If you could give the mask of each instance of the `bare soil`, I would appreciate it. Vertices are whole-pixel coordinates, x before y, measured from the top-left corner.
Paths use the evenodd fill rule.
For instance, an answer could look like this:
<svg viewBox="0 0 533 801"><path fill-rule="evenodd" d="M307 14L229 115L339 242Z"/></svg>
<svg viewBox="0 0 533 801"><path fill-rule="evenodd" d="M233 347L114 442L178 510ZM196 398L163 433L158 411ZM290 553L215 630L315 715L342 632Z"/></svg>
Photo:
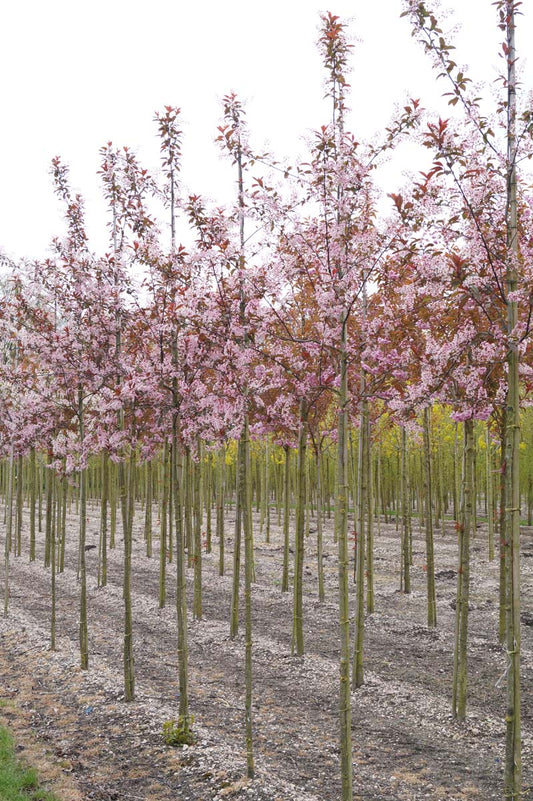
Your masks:
<svg viewBox="0 0 533 801"><path fill-rule="evenodd" d="M203 619L189 622L190 696L197 743L183 748L166 747L162 735L163 723L179 714L174 564L169 563L167 605L161 610L158 603L159 554L156 541L152 559L146 558L140 511L135 524L133 594L136 701L123 701L122 648L123 611L121 542L109 556L108 586L97 589L97 547L87 550L90 657L90 671L79 669L78 640L77 524L74 506L69 517L66 570L57 579L57 651L49 651L50 573L43 568L42 542L36 563L29 564L26 526L21 557L10 559L10 616L0 619L0 722L9 725L18 737L22 754L39 767L44 781L65 801L205 801L225 798L258 801L336 801L340 798L338 722L339 648L336 561L331 522L325 528L326 602L318 603L315 521L306 544L305 581L305 657L291 657L292 593L280 593L282 562L281 534L274 511L270 545L266 543L255 519L254 653L254 716L256 779L247 781L244 736L244 641L242 633L233 641L229 637L233 516L227 515L227 573L218 576L218 548L203 556ZM414 520L412 593L399 592L399 536L394 524L382 522L375 541L376 612L365 619L365 685L351 695L355 798L367 801L457 800L486 801L501 799L504 755L507 655L498 642L498 561L488 562L485 529L480 526L472 545L468 720L461 724L450 716L457 545L453 523L435 535L438 606L438 629L426 628L425 537ZM533 786L533 529L523 528L522 707L524 786ZM99 508L89 508L88 545L98 545Z"/></svg>

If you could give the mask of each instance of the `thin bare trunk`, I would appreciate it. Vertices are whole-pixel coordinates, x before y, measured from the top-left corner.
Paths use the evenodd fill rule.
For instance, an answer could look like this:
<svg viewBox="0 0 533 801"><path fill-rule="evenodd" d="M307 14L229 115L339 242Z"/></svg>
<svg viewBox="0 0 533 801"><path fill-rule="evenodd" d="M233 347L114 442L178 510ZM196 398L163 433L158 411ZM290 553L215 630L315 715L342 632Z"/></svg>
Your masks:
<svg viewBox="0 0 533 801"><path fill-rule="evenodd" d="M424 410L423 432L424 446L424 488L425 506L424 510L426 541L427 598L428 620L428 627L435 627L437 623L436 596L435 581L434 558L433 525L432 494L431 453L430 426L430 410L427 406Z"/></svg>
<svg viewBox="0 0 533 801"><path fill-rule="evenodd" d="M506 590L507 604L506 627L506 643L509 665L507 676L506 750L504 792L506 798L517 799L522 797L521 718L520 660L521 642L520 619L520 497L519 474L520 419L519 370L519 341L515 333L518 322L518 306L514 297L518 287L517 263L518 259L517 183L516 165L517 155L516 126L516 86L515 18L516 0L506 0L504 5L507 39L506 59L507 63L507 207L506 212L508 256L506 278L507 302L508 365L507 382L507 424L505 480L506 536L508 547L506 558Z"/></svg>

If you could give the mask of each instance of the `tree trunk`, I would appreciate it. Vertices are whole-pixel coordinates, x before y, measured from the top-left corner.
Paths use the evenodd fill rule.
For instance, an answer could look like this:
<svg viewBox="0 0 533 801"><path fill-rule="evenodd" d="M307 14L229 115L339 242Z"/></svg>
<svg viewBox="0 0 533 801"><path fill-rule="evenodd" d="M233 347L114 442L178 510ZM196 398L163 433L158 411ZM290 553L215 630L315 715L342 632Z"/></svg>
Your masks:
<svg viewBox="0 0 533 801"><path fill-rule="evenodd" d="M473 503L474 441L474 431L473 420L469 419L464 422L464 450L463 507L459 529L459 552L458 585L457 590L453 688L452 699L452 714L460 720L464 720L466 716L467 694L467 654L468 632L469 593L470 585L470 537L473 517L472 510Z"/></svg>
<svg viewBox="0 0 533 801"><path fill-rule="evenodd" d="M124 675L125 701L133 701L135 694L134 665L133 648L132 617L131 578L132 538L133 514L135 483L135 453L133 452L130 458L128 487L126 507L127 511L124 530L124 582L123 589L124 611L124 647L123 651L124 663Z"/></svg>
<svg viewBox="0 0 533 801"><path fill-rule="evenodd" d="M410 566L411 560L409 530L408 488L408 471L407 448L407 434L405 426L401 426L401 499L402 521L402 555L401 559L402 569L402 588L404 593L410 593L411 589L410 580Z"/></svg>
<svg viewBox="0 0 533 801"><path fill-rule="evenodd" d="M348 584L349 572L348 539L347 532L349 480L348 471L347 432L347 411L348 397L347 374L347 317L343 313L340 349L340 377L338 417L335 521L336 535L338 548L339 605L340 651L340 683L339 700L342 801L353 801L353 780L351 726L350 659L350 625Z"/></svg>
<svg viewBox="0 0 533 801"><path fill-rule="evenodd" d="M19 454L17 461L17 481L16 504L16 548L15 550L16 556L21 556L21 543L22 535L23 513L23 457Z"/></svg>
<svg viewBox="0 0 533 801"><path fill-rule="evenodd" d="M230 628L230 638L235 638L238 632L239 624L239 599L240 577L241 553L242 513L242 498L237 484L234 538L233 568L232 587L232 598ZM240 467L241 461L244 457L242 450L242 444L239 439L237 454L237 476L240 476ZM238 485L239 477L236 481Z"/></svg>
<svg viewBox="0 0 533 801"><path fill-rule="evenodd" d="M500 558L499 571L499 621L498 632L499 642L504 644L506 636L506 617L507 589L506 585L507 577L506 563L508 555L507 530L506 497L506 485L505 476L507 441L507 413L504 408L501 427L500 468L501 473L500 484L499 536L499 554Z"/></svg>
<svg viewBox="0 0 533 801"><path fill-rule="evenodd" d="M180 460L181 450L178 438L179 418L176 411L173 418L172 433L172 458L171 485L174 498L175 531L176 535L176 566L177 570L176 599L178 645L179 708L180 723L186 737L190 738L190 723L188 689L188 646L185 549L182 508L182 496L180 482L182 474Z"/></svg>
<svg viewBox="0 0 533 801"><path fill-rule="evenodd" d="M356 689L364 684L363 654L364 636L364 593L366 546L365 538L368 519L367 513L368 501L368 403L364 396L365 390L364 374L361 379L361 392L362 396L360 422L358 456L357 506L356 561L356 602L355 625L355 642L353 664L353 685Z"/></svg>
<svg viewBox="0 0 533 801"><path fill-rule="evenodd" d="M486 502L487 512L488 534L488 555L489 561L493 561L495 557L494 538L494 511L493 488L492 459L491 447L490 428L489 422L487 421L485 432L486 436L485 442L486 446Z"/></svg>
<svg viewBox="0 0 533 801"><path fill-rule="evenodd" d="M269 439L267 434L265 449L265 469L264 474L265 478L264 491L264 500L263 500L265 512L265 540L268 545L270 542L270 454Z"/></svg>
<svg viewBox="0 0 533 801"><path fill-rule="evenodd" d="M436 627L437 623L436 598L434 560L433 525L432 496L431 453L430 426L430 410L427 406L424 410L423 432L424 446L424 487L425 507L424 511L426 539L427 596L428 600L428 627Z"/></svg>
<svg viewBox="0 0 533 801"><path fill-rule="evenodd" d="M160 526L160 530L159 593L159 608L164 608L166 601L166 565L168 508L169 474L168 441L165 439L163 450L161 497Z"/></svg>
<svg viewBox="0 0 533 801"><path fill-rule="evenodd" d="M284 471L284 506L283 529L283 540L284 544L283 557L283 568L281 590L283 592L288 592L289 588L289 529L290 507L290 450L288 445L284 445L285 456Z"/></svg>
<svg viewBox="0 0 533 801"><path fill-rule="evenodd" d="M54 479L53 492L53 501L54 505L51 530L51 546L50 558L51 572L51 609L50 632L50 650L56 651L56 535L58 515L58 492L57 481Z"/></svg>
<svg viewBox="0 0 533 801"><path fill-rule="evenodd" d="M295 526L295 549L294 582L293 626L292 647L293 654L295 647L298 657L304 654L303 620L303 573L304 551L304 532L306 501L307 494L306 489L307 441L307 409L304 401L300 402L300 426L298 446L297 477L297 504Z"/></svg>
<svg viewBox="0 0 533 801"><path fill-rule="evenodd" d="M98 577L98 586L106 586L107 582L107 524L108 502L109 472L109 456L106 450L102 455L102 483L101 506L100 529L99 554Z"/></svg>
<svg viewBox="0 0 533 801"><path fill-rule="evenodd" d="M153 493L153 488L152 484L153 480L152 473L152 460L150 459L146 465L146 488L145 511L144 537L146 545L146 554L148 558L152 558L152 515Z"/></svg>
<svg viewBox="0 0 533 801"><path fill-rule="evenodd" d="M317 559L319 600L323 602L325 598L323 555L323 517L322 496L323 492L322 485L322 464L320 443L317 436L317 442L315 448L316 458L317 488Z"/></svg>
<svg viewBox="0 0 533 801"><path fill-rule="evenodd" d="M254 778L255 773L254 764L253 741L252 699L252 626L251 591L253 576L253 544L249 481L251 475L250 468L248 419L246 416L242 435L241 458L239 465L239 494L241 498L242 517L244 536L245 562L245 584L244 589L245 611L245 735L247 759L247 778Z"/></svg>
<svg viewBox="0 0 533 801"><path fill-rule="evenodd" d="M7 495L6 535L5 539L4 566L4 617L8 617L9 601L9 562L12 540L13 506L14 474L14 447L12 442L10 450Z"/></svg>
<svg viewBox="0 0 533 801"><path fill-rule="evenodd" d="M219 544L219 575L224 575L225 565L224 566L225 546L224 515L225 474L225 446L223 445L219 452L219 463L217 472L216 523L216 534Z"/></svg>
<svg viewBox="0 0 533 801"><path fill-rule="evenodd" d="M35 548L36 542L35 540L36 530L36 457L35 448L33 446L30 452L29 479L29 501L30 507L29 511L30 515L30 552L29 557L31 562L35 560Z"/></svg>
<svg viewBox="0 0 533 801"><path fill-rule="evenodd" d="M194 566L193 589L193 618L198 620L202 618L203 613L202 604L202 549L201 526L201 462L192 462L193 494L193 525L194 547ZM198 449L198 456L200 459L201 453L201 448L199 444Z"/></svg>
<svg viewBox="0 0 533 801"><path fill-rule="evenodd" d="M508 256L506 277L507 305L508 362L506 462L505 479L506 539L509 548L506 557L506 590L507 604L506 627L506 641L509 666L507 677L506 752L504 789L506 798L518 799L522 796L520 662L521 639L520 624L520 498L519 475L520 415L519 404L519 342L515 333L518 320L517 302L512 298L518 287L517 264L518 258L517 187L516 163L517 157L516 126L516 95L515 0L504 2L507 39L506 59L508 68L507 81L507 200L506 212Z"/></svg>
<svg viewBox="0 0 533 801"><path fill-rule="evenodd" d="M80 488L79 497L80 501L79 514L79 560L80 582L80 624L79 629L80 651L80 667L85 670L89 668L88 647L87 612L86 560L85 555L87 509L86 469L82 468L80 472ZM80 443L84 441L84 416L82 387L78 388L78 415Z"/></svg>
<svg viewBox="0 0 533 801"><path fill-rule="evenodd" d="M367 524L366 547L366 608L368 613L371 614L375 612L374 579L374 561L373 557L374 547L374 511L372 457L371 441L370 418L368 406L368 401L365 400L365 411L366 465L367 478L366 499L366 514Z"/></svg>

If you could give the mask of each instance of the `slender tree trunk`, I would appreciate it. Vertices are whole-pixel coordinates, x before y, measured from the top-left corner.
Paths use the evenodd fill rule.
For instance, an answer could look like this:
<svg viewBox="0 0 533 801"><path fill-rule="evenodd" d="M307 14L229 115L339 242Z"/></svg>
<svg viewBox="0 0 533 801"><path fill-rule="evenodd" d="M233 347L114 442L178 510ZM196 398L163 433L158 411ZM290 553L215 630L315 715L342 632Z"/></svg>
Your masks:
<svg viewBox="0 0 533 801"><path fill-rule="evenodd" d="M45 543L44 564L45 568L49 567L50 561L50 551L51 529L52 517L53 493L52 472L49 466L52 460L52 453L50 447L47 454L47 467L45 477L45 499L46 503L45 518ZM78 564L78 579L80 566Z"/></svg>
<svg viewBox="0 0 533 801"><path fill-rule="evenodd" d="M381 535L381 516L383 507L382 480L381 444L378 439L377 447L377 451L375 471L375 512L377 523L378 539Z"/></svg>
<svg viewBox="0 0 533 801"><path fill-rule="evenodd" d="M102 485L101 506L100 529L99 556L98 586L107 586L107 539L108 517L109 470L109 456L106 450L102 455Z"/></svg>
<svg viewBox="0 0 533 801"><path fill-rule="evenodd" d="M51 575L51 609L50 632L50 650L56 651L56 535L58 515L58 504L57 481L54 480L53 490L54 506L51 530L51 551L50 555Z"/></svg>
<svg viewBox="0 0 533 801"><path fill-rule="evenodd" d="M339 699L342 801L353 801L353 771L351 729L350 658L350 626L348 582L349 574L348 539L347 533L349 484L347 441L347 411L348 397L347 374L347 317L343 313L340 349L340 376L337 445L337 456L335 520L338 549L339 601L340 655L340 684Z"/></svg>
<svg viewBox="0 0 533 801"><path fill-rule="evenodd" d="M473 517L472 509L474 497L473 487L474 457L474 431L473 420L469 419L464 422L464 464L463 509L459 531L459 554L458 585L456 607L456 636L454 658L454 676L452 702L452 715L460 720L466 719L467 691L467 657L469 594L470 582L470 539Z"/></svg>
<svg viewBox="0 0 533 801"><path fill-rule="evenodd" d="M368 503L368 451L369 447L368 436L368 403L365 397L365 378L363 373L361 380L361 411L358 449L357 514L356 582L355 642L353 664L353 685L356 689L364 684L363 652L364 642L364 610L365 588L366 528L368 521L367 511Z"/></svg>
<svg viewBox="0 0 533 801"><path fill-rule="evenodd" d="M264 489L265 526L266 527L265 534L266 543L270 544L270 463L270 447L269 438L267 434L265 448L265 467L264 474L265 478Z"/></svg>
<svg viewBox="0 0 533 801"><path fill-rule="evenodd" d="M500 483L500 502L499 525L499 555L500 559L499 570L499 621L498 634L500 643L504 644L506 636L506 617L507 589L506 585L507 577L506 563L509 549L507 539L506 489L505 475L507 443L507 413L504 408L502 419L501 430L500 465L501 476Z"/></svg>
<svg viewBox="0 0 533 801"><path fill-rule="evenodd" d="M230 638L234 639L237 635L239 626L239 600L240 578L241 552L242 512L242 498L237 486L235 517L234 542L233 563L232 592L232 597L230 627ZM240 476L240 467L241 461L244 457L242 450L242 444L239 439L237 455L237 476Z"/></svg>
<svg viewBox="0 0 533 801"><path fill-rule="evenodd" d="M527 480L527 522L528 526L533 525L533 480L530 474ZM529 470L531 470L531 465L529 465Z"/></svg>
<svg viewBox="0 0 533 801"><path fill-rule="evenodd" d="M492 456L491 449L490 426L488 420L485 431L486 437L485 441L486 447L486 501L488 529L488 555L489 561L493 561L495 557L494 536L494 508L493 491Z"/></svg>
<svg viewBox="0 0 533 801"><path fill-rule="evenodd" d="M240 499L244 537L245 561L245 649L245 735L247 762L247 777L252 780L255 776L253 743L252 700L252 622L251 591L254 571L253 556L253 540L251 502L251 479L250 446L248 411L248 388L244 387L244 396L246 407L242 432L239 442L240 457L238 465L237 495ZM246 323L245 312L245 300L243 284L245 264L244 243L244 197L242 152L240 138L237 150L238 184L239 225L240 252L239 257L239 268L241 276L240 303L240 321L244 328ZM248 344L248 336L245 332L243 339L244 349ZM233 121L238 122L235 116Z"/></svg>
<svg viewBox="0 0 533 801"><path fill-rule="evenodd" d="M454 430L454 440L453 463L453 512L454 520L457 524L459 521L459 503L460 491L458 486L459 480L459 472L457 468L458 456L458 423L455 421Z"/></svg>
<svg viewBox="0 0 533 801"><path fill-rule="evenodd" d="M322 603L325 599L324 575L323 556L323 519L322 496L323 492L322 485L322 464L320 443L317 436L317 442L315 448L317 472L317 558L319 599Z"/></svg>
<svg viewBox="0 0 533 801"><path fill-rule="evenodd" d="M146 470L146 488L145 511L144 535L146 546L146 554L148 558L152 558L152 515L153 493L153 488L152 484L153 480L152 467L152 461L151 459L147 461Z"/></svg>
<svg viewBox="0 0 533 801"><path fill-rule="evenodd" d="M132 701L135 696L134 661L133 650L132 615L131 578L132 540L133 512L135 487L135 453L132 452L130 459L127 499L127 509L126 524L124 530L124 583L123 587L124 609L124 675L125 701Z"/></svg>
<svg viewBox="0 0 533 801"><path fill-rule="evenodd" d="M16 504L16 548L15 550L16 556L21 556L21 543L22 535L23 513L23 458L20 454L17 458L17 481Z"/></svg>
<svg viewBox="0 0 533 801"><path fill-rule="evenodd" d="M38 532L42 534L42 475L43 469L41 461L37 467L37 473L38 507Z"/></svg>
<svg viewBox="0 0 533 801"><path fill-rule="evenodd" d="M505 478L506 512L506 538L508 545L508 552L506 556L506 593L507 599L506 642L509 665L507 680L506 748L504 794L506 798L518 799L522 797L521 720L520 658L521 644L520 617L520 495L519 472L520 418L519 401L519 342L515 333L518 321L518 306L513 294L518 290L517 264L518 260L517 184L516 166L517 154L516 129L516 86L515 11L518 4L513 0L505 0L504 9L506 22L507 44L506 57L508 70L507 79L507 204L506 213L508 254L506 280L507 300L507 330L509 345L507 360L508 366L506 464Z"/></svg>
<svg viewBox="0 0 533 801"><path fill-rule="evenodd" d="M250 476L249 436L248 419L246 416L243 430L241 460L239 464L239 492L241 499L245 554L245 584L244 589L245 611L245 733L247 760L247 778L255 778L253 743L252 694L252 619L251 592L253 576L253 550L252 527L250 499L250 489L246 478Z"/></svg>
<svg viewBox="0 0 533 801"><path fill-rule="evenodd" d="M188 692L188 645L186 582L184 537L180 478L182 474L180 459L181 451L178 439L179 421L177 411L174 412L172 432L172 486L174 497L174 504L176 543L176 561L177 575L176 598L178 649L179 697L179 715L181 719L181 725L186 736L190 738L190 722ZM174 384L174 393L177 397L177 388ZM174 356L177 360L177 351Z"/></svg>
<svg viewBox="0 0 533 801"><path fill-rule="evenodd" d="M33 446L30 452L29 476L30 494L29 501L30 507L29 511L30 515L30 553L29 555L30 561L35 561L36 531L36 456L35 449Z"/></svg>
<svg viewBox="0 0 533 801"><path fill-rule="evenodd" d="M224 575L225 565L224 566L225 546L224 515L225 474L225 446L223 445L220 450L219 455L219 463L217 473L217 494L216 505L217 509L216 522L216 534L219 544L219 575Z"/></svg>
<svg viewBox="0 0 533 801"><path fill-rule="evenodd" d="M194 552L193 527L192 522L192 477L190 448L186 445L185 449L184 478L184 514L185 540L189 567L193 566Z"/></svg>
<svg viewBox="0 0 533 801"><path fill-rule="evenodd" d="M87 508L87 490L86 486L87 474L86 468L81 468L79 476L80 481L79 504L79 560L80 582L80 625L79 630L80 652L80 665L82 670L87 670L89 666L88 647L87 612L86 560L85 555ZM78 389L78 415L80 442L84 442L84 420L83 393L80 385Z"/></svg>
<svg viewBox="0 0 533 801"><path fill-rule="evenodd" d="M202 604L202 549L201 526L201 461L193 462L193 519L194 541L194 563L193 596L193 618L198 620L202 618L203 613ZM198 457L201 458L201 448L198 444Z"/></svg>
<svg viewBox="0 0 533 801"><path fill-rule="evenodd" d="M8 473L7 503L6 530L4 560L4 617L8 617L9 603L9 562L12 540L13 506L14 478L14 447L12 442L10 450Z"/></svg>
<svg viewBox="0 0 533 801"><path fill-rule="evenodd" d="M208 453L205 468L204 490L205 498L206 522L206 553L212 553L212 490L213 478L212 461L213 457L212 453Z"/></svg>
<svg viewBox="0 0 533 801"><path fill-rule="evenodd" d="M428 613L428 627L436 627L437 623L436 596L435 581L434 558L433 527L432 494L431 455L430 424L430 410L427 406L424 410L423 432L424 446L424 481L425 513L426 553L427 583Z"/></svg>
<svg viewBox="0 0 533 801"><path fill-rule="evenodd" d="M373 557L374 545L374 512L372 457L371 441L370 418L368 406L368 401L365 400L366 454L367 487L366 492L367 499L366 506L367 527L366 548L366 607L369 614L374 613L375 609L374 582L374 561Z"/></svg>
<svg viewBox="0 0 533 801"><path fill-rule="evenodd" d="M284 483L284 506L283 529L283 540L284 544L283 553L283 564L282 583L281 588L282 592L288 592L289 588L289 530L290 508L290 450L288 445L284 445L285 456Z"/></svg>
<svg viewBox="0 0 533 801"><path fill-rule="evenodd" d="M114 549L115 547L117 516L117 472L115 464L111 462L110 467L109 495L110 497L110 534L109 545L110 549Z"/></svg>
<svg viewBox="0 0 533 801"><path fill-rule="evenodd" d="M167 542L165 556L168 565L173 562L173 539L174 517L173 504L172 479L171 475L173 455L172 454L172 444L170 441L168 451L168 486L167 509L168 518L167 527Z"/></svg>
<svg viewBox="0 0 533 801"><path fill-rule="evenodd" d="M160 561L159 565L160 569L159 574L159 608L164 608L166 601L166 587L167 535L168 511L169 473L168 442L165 438L163 450L162 479L161 496L160 529Z"/></svg>
<svg viewBox="0 0 533 801"><path fill-rule="evenodd" d="M66 518L69 487L65 474L62 481L62 493L61 516L61 537L58 568L60 573L64 573L66 542Z"/></svg>
<svg viewBox="0 0 533 801"><path fill-rule="evenodd" d="M297 479L297 502L295 534L294 597L292 651L296 648L297 656L303 655L304 651L303 622L303 573L304 551L304 531L306 500L307 496L306 487L307 441L307 418L308 412L304 401L300 402L300 426L298 446Z"/></svg>
<svg viewBox="0 0 533 801"><path fill-rule="evenodd" d="M409 520L408 497L408 471L407 448L407 434L405 426L401 426L401 498L402 520L402 587L404 593L410 593L411 589L410 578L410 566L411 560L409 536Z"/></svg>

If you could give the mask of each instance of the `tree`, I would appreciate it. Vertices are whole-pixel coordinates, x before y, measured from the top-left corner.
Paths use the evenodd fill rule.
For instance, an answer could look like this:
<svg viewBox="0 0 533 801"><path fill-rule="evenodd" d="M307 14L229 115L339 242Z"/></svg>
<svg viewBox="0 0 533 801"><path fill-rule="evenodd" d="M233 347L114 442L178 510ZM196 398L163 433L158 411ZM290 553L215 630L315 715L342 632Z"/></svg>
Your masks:
<svg viewBox="0 0 533 801"><path fill-rule="evenodd" d="M407 2L405 14L410 16L414 31L422 40L427 51L431 53L440 72L451 81L450 104L463 106L465 122L477 144L477 154L484 159L483 173L472 167L472 163L446 134L447 124L444 120L430 132L436 153L433 175L446 169L462 198L464 218L468 219L475 233L487 272L496 286L495 296L500 304L500 313L493 323L488 310L491 304L480 296L491 286L489 282L471 281L466 273L460 276L463 285L493 324L499 326L499 339L503 341L507 360L505 473L506 543L505 559L507 582L507 648L509 656L505 797L521 798L520 675L520 583L519 560L520 538L519 452L520 432L519 409L519 345L529 334L531 299L523 290L528 267L522 257L520 236L517 167L520 139L529 153L532 131L530 110L521 113L522 132L517 135L517 97L515 34L515 20L519 4L511 0L500 0L496 4L500 28L506 36L501 48L506 67L502 79L504 94L497 108L503 137L503 152L499 149L492 122L480 113L479 100L468 93L468 80L450 56L451 47L446 41L434 13L422 3ZM491 192L489 204L479 205L479 189L486 181L487 176L496 183L496 191ZM495 227L491 217L499 201L499 226ZM519 300L524 318L520 319Z"/></svg>

